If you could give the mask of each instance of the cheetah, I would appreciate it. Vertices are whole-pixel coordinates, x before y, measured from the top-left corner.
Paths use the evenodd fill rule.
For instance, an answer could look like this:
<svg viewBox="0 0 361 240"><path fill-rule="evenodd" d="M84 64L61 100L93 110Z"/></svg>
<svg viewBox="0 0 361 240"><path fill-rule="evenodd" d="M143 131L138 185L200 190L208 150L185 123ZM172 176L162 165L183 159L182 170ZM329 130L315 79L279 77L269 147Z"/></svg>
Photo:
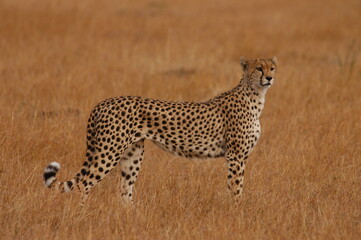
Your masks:
<svg viewBox="0 0 361 240"><path fill-rule="evenodd" d="M265 95L270 86L274 83L277 63L276 56L269 59L257 59L251 60L241 57L240 62L243 69L243 75L238 85L232 89L204 102L178 102L164 101L141 97L135 97L131 96L110 98L99 103L91 112L87 125L86 146L86 158L80 170L73 179L63 182L57 181L56 175L60 168L60 164L56 162L50 163L46 168L43 176L46 186L62 192L67 192L77 188L81 193L81 205L83 205L91 188L101 181L111 170L119 164L121 169L121 196L127 202L133 203L133 189L139 173L144 157L144 140L150 140L162 149L176 155L188 158L210 158L225 157L228 168L228 188L238 200L242 196L244 173L247 159L260 137L261 131L259 118L265 103Z"/></svg>

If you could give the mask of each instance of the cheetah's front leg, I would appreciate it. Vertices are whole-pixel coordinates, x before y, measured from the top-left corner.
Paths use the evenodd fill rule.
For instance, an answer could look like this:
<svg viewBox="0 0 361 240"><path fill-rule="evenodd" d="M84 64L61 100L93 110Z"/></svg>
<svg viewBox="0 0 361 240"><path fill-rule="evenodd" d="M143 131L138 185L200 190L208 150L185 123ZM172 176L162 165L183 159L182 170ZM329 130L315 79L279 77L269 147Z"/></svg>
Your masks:
<svg viewBox="0 0 361 240"><path fill-rule="evenodd" d="M243 158L237 159L239 158L232 157L228 157L227 155L228 173L228 187L231 192L238 198L240 198L242 194L243 188L244 173L245 167L245 159Z"/></svg>
<svg viewBox="0 0 361 240"><path fill-rule="evenodd" d="M247 157L248 157L246 152L240 148L240 144L232 144L232 146L228 146L226 157L228 168L228 182L227 180L229 190L233 193L237 200L237 203L240 199L242 194L243 188L244 175L245 165ZM233 143L235 143L234 140Z"/></svg>

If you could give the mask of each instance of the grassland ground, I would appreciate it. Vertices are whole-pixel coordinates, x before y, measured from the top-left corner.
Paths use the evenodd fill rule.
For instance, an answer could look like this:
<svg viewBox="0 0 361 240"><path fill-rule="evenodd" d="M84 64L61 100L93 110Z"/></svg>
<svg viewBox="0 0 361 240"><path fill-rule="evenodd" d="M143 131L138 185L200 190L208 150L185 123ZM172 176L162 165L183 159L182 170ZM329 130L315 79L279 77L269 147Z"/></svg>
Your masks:
<svg viewBox="0 0 361 240"><path fill-rule="evenodd" d="M361 1L288 1L284 0L226 1L204 0L145 1L86 0L78 1L2 0L0 6L0 239L273 239L358 239L361 235L361 39ZM119 201L120 171L116 169L92 191L87 205L82 210L79 205L79 193L59 194L46 189L42 181L43 170L50 161L59 161L62 165L59 179L65 180L75 175L84 160L86 122L90 111L96 103L109 97L125 95L137 95L173 101L203 101L235 86L242 74L238 61L239 57L269 57L278 56L279 66L276 81L267 94L265 108L261 118L262 136L246 167L244 196L240 205L236 207L226 188L226 167L224 159L195 161L176 157L162 151L150 143L146 143L145 160L137 183L133 206L126 206Z"/></svg>

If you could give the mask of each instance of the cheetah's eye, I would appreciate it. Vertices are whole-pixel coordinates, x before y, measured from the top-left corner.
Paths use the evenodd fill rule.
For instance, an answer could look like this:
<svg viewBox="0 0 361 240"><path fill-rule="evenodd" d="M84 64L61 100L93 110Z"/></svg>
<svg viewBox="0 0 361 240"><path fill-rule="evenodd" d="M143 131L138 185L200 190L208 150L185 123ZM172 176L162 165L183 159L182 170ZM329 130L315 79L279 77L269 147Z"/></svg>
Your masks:
<svg viewBox="0 0 361 240"><path fill-rule="evenodd" d="M262 68L260 67L255 68L259 71L262 71Z"/></svg>
<svg viewBox="0 0 361 240"><path fill-rule="evenodd" d="M270 70L273 71L276 69L273 67L272 66Z"/></svg>

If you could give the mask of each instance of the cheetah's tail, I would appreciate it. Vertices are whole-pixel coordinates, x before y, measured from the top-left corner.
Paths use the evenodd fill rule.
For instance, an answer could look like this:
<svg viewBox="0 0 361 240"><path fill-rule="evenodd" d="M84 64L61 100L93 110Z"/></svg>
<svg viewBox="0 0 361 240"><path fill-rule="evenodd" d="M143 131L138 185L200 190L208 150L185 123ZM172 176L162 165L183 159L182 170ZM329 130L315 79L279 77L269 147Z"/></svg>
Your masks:
<svg viewBox="0 0 361 240"><path fill-rule="evenodd" d="M56 180L56 175L60 168L60 164L57 162L51 162L45 169L43 174L44 178L45 185L49 188L55 188L55 189L60 191L61 192L67 192L73 190L75 185L77 184L77 179L75 178L65 182L61 182Z"/></svg>

